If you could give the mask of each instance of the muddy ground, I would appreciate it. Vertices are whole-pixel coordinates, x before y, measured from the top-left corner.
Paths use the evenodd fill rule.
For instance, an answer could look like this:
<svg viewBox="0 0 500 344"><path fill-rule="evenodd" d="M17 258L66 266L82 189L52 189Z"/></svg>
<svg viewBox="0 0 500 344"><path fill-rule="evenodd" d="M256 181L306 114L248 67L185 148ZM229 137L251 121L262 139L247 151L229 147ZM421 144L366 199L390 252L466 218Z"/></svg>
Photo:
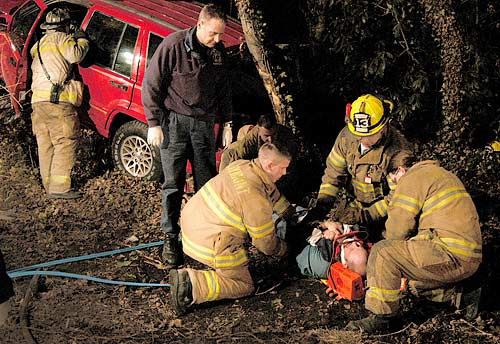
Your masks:
<svg viewBox="0 0 500 344"><path fill-rule="evenodd" d="M412 299L405 299L402 309L403 329L393 334L366 336L342 330L348 320L361 318L366 315L362 302L335 301L326 296L323 285L315 280L301 278L294 269L253 252L252 270L255 280L262 280L261 293L239 300L230 300L198 306L179 319L173 313L167 287L147 288L116 286L80 280L55 277L42 277L33 288L33 296L28 299L25 316L18 314L32 277L17 278L14 282L16 294L11 321L0 330L0 343L24 343L29 334L39 343L329 343L500 343L499 263L498 250L500 239L498 190L476 200L481 218L485 244L485 261L480 278L485 282L481 314L472 322L463 321L461 314L450 308L420 303ZM85 193L82 199L71 201L47 199L42 189L37 168L36 146L26 118L15 125L0 125L0 246L5 256L8 270L66 257L83 255L163 240L159 229L160 205L159 183L130 179L114 170L110 162L109 143L90 130L84 131L78 153L78 162L74 172L76 186ZM165 279L167 272L158 260L159 247L126 254L58 266L50 269L110 279L140 282L159 282Z"/></svg>

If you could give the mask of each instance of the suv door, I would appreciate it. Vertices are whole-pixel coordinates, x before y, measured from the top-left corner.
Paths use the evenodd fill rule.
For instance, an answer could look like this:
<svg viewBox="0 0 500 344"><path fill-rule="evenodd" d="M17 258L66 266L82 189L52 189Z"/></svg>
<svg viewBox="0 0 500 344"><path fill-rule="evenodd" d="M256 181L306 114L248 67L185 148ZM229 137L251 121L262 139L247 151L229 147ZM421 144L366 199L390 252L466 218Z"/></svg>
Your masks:
<svg viewBox="0 0 500 344"><path fill-rule="evenodd" d="M0 64L2 68L2 74L6 85L11 95L20 98L12 102L18 113L19 109L19 100L24 100L25 92L19 95L18 90L27 90L27 72L29 68L28 61L29 50L35 33L35 23L40 20L42 9L34 2L28 2L14 14L8 30L1 41L0 48Z"/></svg>
<svg viewBox="0 0 500 344"><path fill-rule="evenodd" d="M145 123L146 123L146 118L144 114L144 108L142 102L142 83L144 75L145 70L150 60L157 48L163 40L166 35L162 35L151 31L147 32L148 30L147 25L144 28L144 35L141 52L141 56L143 56L139 64L137 82L134 88L134 90L131 107L130 108L130 113L134 115L135 118Z"/></svg>
<svg viewBox="0 0 500 344"><path fill-rule="evenodd" d="M112 112L129 109L134 88L137 78L138 53L140 49L139 38L139 23L133 23L129 20L125 21L115 16L112 16L97 10L91 14L90 19L84 28L91 42L89 54L93 63L90 67L84 68L80 66L80 70L84 83L88 88L90 96L89 102L90 108L88 112L100 133L105 136L109 136L110 117Z"/></svg>

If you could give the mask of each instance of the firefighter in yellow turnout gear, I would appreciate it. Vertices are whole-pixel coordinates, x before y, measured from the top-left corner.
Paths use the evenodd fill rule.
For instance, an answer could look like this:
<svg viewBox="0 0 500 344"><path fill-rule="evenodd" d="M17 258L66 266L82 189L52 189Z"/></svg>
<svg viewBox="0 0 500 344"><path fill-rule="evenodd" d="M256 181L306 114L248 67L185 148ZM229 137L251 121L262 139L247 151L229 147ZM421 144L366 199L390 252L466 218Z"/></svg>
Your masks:
<svg viewBox="0 0 500 344"><path fill-rule="evenodd" d="M68 8L57 8L50 11L41 27L47 30L45 34L31 49L33 78L32 87L32 121L33 131L37 140L40 169L43 185L49 197L68 199L80 197L79 193L71 190L71 180L70 175L76 159L76 146L79 133L79 121L76 107L81 104L83 91L83 84L73 78L73 65L82 61L89 48L89 43L84 34L81 30L69 35L70 21L70 14Z"/></svg>
<svg viewBox="0 0 500 344"><path fill-rule="evenodd" d="M457 283L474 274L480 265L482 254L482 241L478 216L473 201L461 182L455 175L441 167L434 161L423 161L415 164L412 154L408 152L402 152L391 161L389 168L390 176L397 185L390 204L386 226L386 239L374 245L369 256L367 271L368 290L366 294L365 307L374 314L364 319L350 322L347 327L351 330L360 329L368 333L387 330L393 325L399 308L401 277L409 279L409 290L417 296L423 296L435 302L450 302L460 308L467 308L466 316L472 318L476 316L480 293L480 288L467 290Z"/></svg>
<svg viewBox="0 0 500 344"><path fill-rule="evenodd" d="M213 178L188 201L181 214L182 245L184 253L211 268L210 270L181 269L170 271L171 294L177 315L183 314L190 305L229 298L234 299L249 295L254 291L254 284L248 269L248 258L245 243L250 240L257 249L267 255L282 257L287 253L287 244L277 236L272 217L273 211L280 215L284 215L290 206L288 202L279 192L275 185L276 181L285 174L291 158L287 151L268 142L259 149L258 158L253 160L239 160L232 163L218 175Z"/></svg>
<svg viewBox="0 0 500 344"><path fill-rule="evenodd" d="M389 201L395 186L388 177L387 168L389 161L395 154L404 149L411 150L408 142L397 129L389 125L389 119L393 106L392 102L380 99L373 95L367 94L361 96L354 101L351 107L349 103L346 115L347 126L340 132L326 161L326 167L318 194L317 205L318 217L324 217L332 207L336 197L341 188L347 188L348 192L354 196L354 201L349 205L344 218L336 218L335 220L346 223L370 224L386 218Z"/></svg>

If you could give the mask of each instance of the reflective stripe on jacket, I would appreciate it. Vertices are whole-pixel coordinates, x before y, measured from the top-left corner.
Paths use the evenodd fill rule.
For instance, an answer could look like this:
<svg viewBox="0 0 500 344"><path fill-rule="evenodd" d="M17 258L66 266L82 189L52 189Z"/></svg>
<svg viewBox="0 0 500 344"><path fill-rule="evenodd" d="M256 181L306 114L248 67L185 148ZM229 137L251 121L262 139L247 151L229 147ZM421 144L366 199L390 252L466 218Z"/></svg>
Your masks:
<svg viewBox="0 0 500 344"><path fill-rule="evenodd" d="M252 244L260 251L267 255L283 256L286 251L286 244L276 236L276 232L272 217L273 207L281 209L289 204L280 194L275 185L263 170L258 161L239 160L231 164L221 173L207 182L188 202L181 213L181 222L183 245L184 252L193 258L214 268L233 268L246 263L248 259L244 244L251 239Z"/></svg>
<svg viewBox="0 0 500 344"><path fill-rule="evenodd" d="M393 127L389 126L388 131L382 140L382 144L372 148L363 154L360 153L358 139L345 127L339 134L331 151L326 160L326 166L319 192L318 198L335 198L341 187L350 187L356 199L358 206L365 208L373 221L386 217L390 198L395 187L388 177L387 167L392 157L402 149L411 150L411 146L398 130Z"/></svg>
<svg viewBox="0 0 500 344"><path fill-rule="evenodd" d="M417 235L410 239L417 240L433 240L438 244L446 248L453 255L462 259L482 259L482 242L478 215L473 202L461 181L452 173L439 166L439 162L431 161L425 161L414 164L399 181L391 202L386 227L386 239L408 239L414 230L418 230Z"/></svg>
<svg viewBox="0 0 500 344"><path fill-rule="evenodd" d="M72 64L76 64L82 61L86 54L89 48L89 43L87 39L81 38L76 40L70 35L65 33L52 30L48 30L46 34L40 39L40 47L37 42L31 49L33 78L32 76L32 103L44 101L50 101L51 88L53 84L64 84L68 76L72 71ZM58 101L70 103L77 106L81 105L81 96L83 92L83 84L73 80L65 84ZM50 77L49 81L40 62L38 54L39 49L43 65Z"/></svg>

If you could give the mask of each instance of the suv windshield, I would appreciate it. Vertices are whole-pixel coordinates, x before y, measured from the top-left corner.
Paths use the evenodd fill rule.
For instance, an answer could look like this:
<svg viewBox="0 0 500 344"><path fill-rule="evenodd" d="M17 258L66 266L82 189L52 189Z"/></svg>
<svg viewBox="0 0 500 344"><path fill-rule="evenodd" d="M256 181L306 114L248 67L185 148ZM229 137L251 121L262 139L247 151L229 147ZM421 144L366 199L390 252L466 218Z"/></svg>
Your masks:
<svg viewBox="0 0 500 344"><path fill-rule="evenodd" d="M18 11L14 16L12 20L11 27L11 34L12 40L14 44L21 55L22 49L27 39L29 32L33 25L41 10L34 2L30 2L25 6Z"/></svg>

